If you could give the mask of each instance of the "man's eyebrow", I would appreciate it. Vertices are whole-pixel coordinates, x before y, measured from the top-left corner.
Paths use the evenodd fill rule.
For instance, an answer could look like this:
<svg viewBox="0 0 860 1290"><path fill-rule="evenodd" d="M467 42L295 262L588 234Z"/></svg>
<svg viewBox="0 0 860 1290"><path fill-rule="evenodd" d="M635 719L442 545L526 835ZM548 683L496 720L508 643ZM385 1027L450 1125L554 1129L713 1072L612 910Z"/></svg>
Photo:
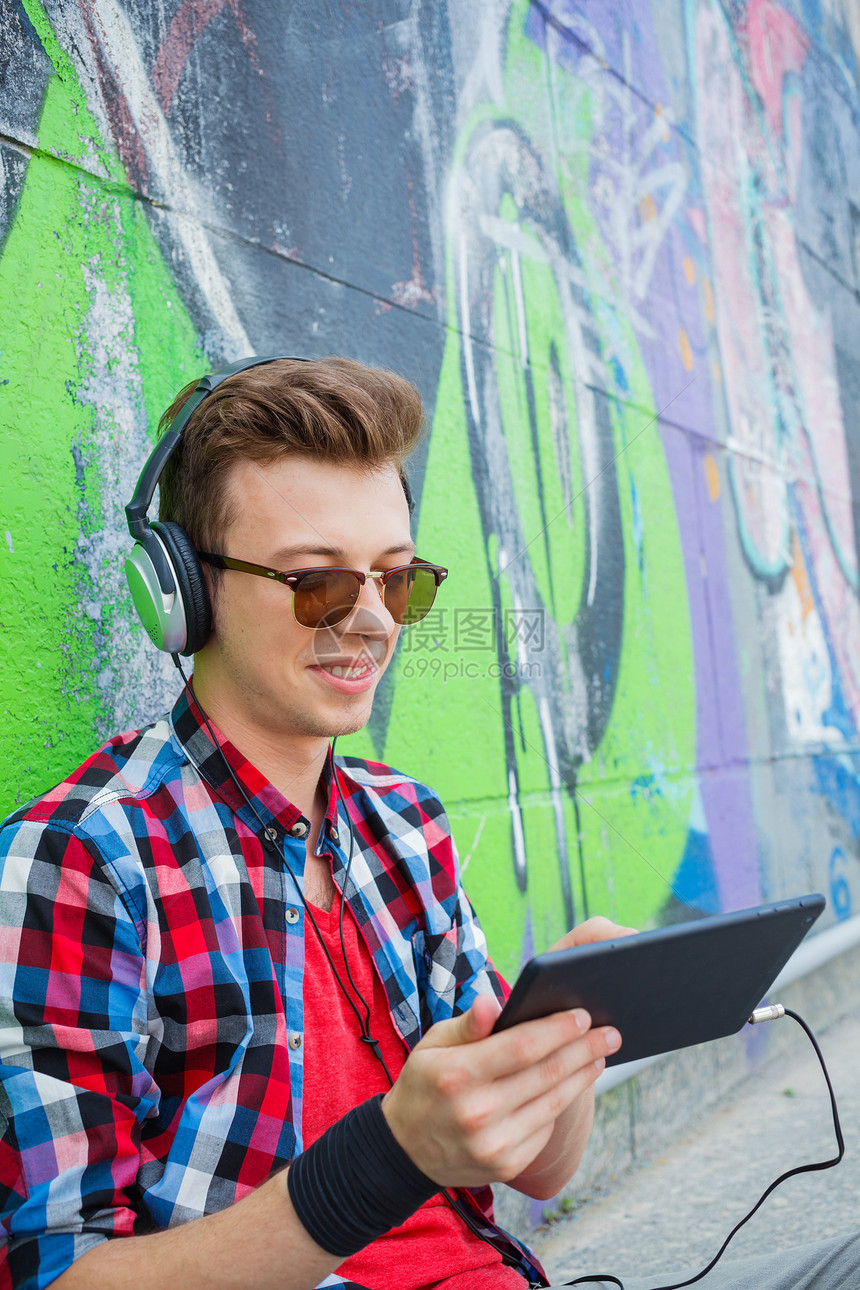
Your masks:
<svg viewBox="0 0 860 1290"><path fill-rule="evenodd" d="M342 549L335 546L323 545L296 544L292 546L280 549L273 554L272 561L280 568L287 568L290 562L300 557L317 557L338 560L342 564L348 564L346 554ZM412 541L392 545L377 555L380 560L393 555L407 554L411 556L416 548Z"/></svg>

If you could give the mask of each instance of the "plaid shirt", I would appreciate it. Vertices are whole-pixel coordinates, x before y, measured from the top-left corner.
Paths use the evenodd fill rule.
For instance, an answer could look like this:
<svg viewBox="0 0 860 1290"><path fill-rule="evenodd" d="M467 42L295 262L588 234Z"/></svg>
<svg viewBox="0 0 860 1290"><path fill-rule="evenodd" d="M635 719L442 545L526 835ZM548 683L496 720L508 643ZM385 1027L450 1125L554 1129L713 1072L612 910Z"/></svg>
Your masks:
<svg viewBox="0 0 860 1290"><path fill-rule="evenodd" d="M140 731L115 737L59 786L11 816L0 834L0 1039L3 1131L0 1162L0 1287L46 1287L78 1257L107 1238L166 1228L224 1208L250 1192L301 1150L304 910L294 882L303 883L307 820L228 743L223 749L260 819L239 793L185 691L169 716ZM456 852L441 802L426 786L378 764L337 757L339 794L332 792L330 761L324 774L329 803L316 854L331 856L333 879L342 888L352 825L354 850L347 898L386 991L393 1023L410 1049L428 1025L466 1010L479 993L504 993L474 915L459 883ZM529 1281L541 1278L538 1264L489 1220L488 1191L459 1193L461 1204ZM276 841L277 853L260 845L261 821ZM344 1285L335 1275L321 1284Z"/></svg>

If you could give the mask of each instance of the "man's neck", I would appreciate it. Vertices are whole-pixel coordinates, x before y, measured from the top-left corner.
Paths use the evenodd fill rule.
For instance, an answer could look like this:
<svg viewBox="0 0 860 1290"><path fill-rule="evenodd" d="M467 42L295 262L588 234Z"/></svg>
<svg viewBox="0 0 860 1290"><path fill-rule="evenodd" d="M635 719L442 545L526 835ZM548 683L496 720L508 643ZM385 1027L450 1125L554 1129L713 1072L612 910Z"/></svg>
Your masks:
<svg viewBox="0 0 860 1290"><path fill-rule="evenodd" d="M230 705L222 702L204 686L195 681L194 694L202 710L234 747L286 798L316 825L314 833L318 831L325 809L325 801L320 788L320 779L329 749L329 740L321 736L295 736L287 738L254 723Z"/></svg>

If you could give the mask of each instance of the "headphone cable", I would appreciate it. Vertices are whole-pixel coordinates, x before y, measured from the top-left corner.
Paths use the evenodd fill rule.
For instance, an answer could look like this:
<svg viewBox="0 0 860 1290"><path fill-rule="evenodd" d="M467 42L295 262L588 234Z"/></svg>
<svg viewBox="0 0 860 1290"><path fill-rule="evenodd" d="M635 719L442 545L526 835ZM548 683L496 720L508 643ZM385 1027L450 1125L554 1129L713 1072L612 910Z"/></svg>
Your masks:
<svg viewBox="0 0 860 1290"><path fill-rule="evenodd" d="M393 1087L394 1081L382 1054L379 1042L370 1034L370 1007L356 985L350 967L345 945L344 932L344 911L346 904L346 896L353 860L355 838L351 818L338 777L338 771L335 761L335 748L337 736L332 739L331 752L332 781L336 810L341 805L346 820L349 837L349 845L348 858L342 886L338 925L341 950L347 977L352 988L365 1011L365 1019L361 1029L361 1041L369 1045L382 1066L390 1086Z"/></svg>
<svg viewBox="0 0 860 1290"><path fill-rule="evenodd" d="M768 1017L754 1015L756 1020L774 1020L783 1015L791 1017L804 1030L814 1049L827 1086L838 1153L831 1158L794 1167L784 1172L768 1185L756 1203L728 1234L717 1252L707 1265L698 1273L686 1280L655 1288L655 1290L681 1290L699 1281L713 1269L738 1231L750 1220L776 1188L789 1178L808 1172L821 1171L834 1167L842 1161L845 1149L844 1139L838 1112L835 1094L821 1049L811 1029L799 1014L786 1007ZM569 1286L610 1282L624 1290L623 1283L616 1277L604 1274L583 1276L562 1284Z"/></svg>
<svg viewBox="0 0 860 1290"><path fill-rule="evenodd" d="M369 1032L370 1008L354 982L346 953L343 929L343 919L347 885L351 871L354 849L354 834L350 815L341 791L334 758L335 736L331 745L332 780L336 801L343 807L350 838L348 858L341 895L341 904L339 914L339 933L344 963L350 984L365 1011L365 1021L361 1017L354 1001L338 973L321 932L312 913L301 886L283 851L277 846L277 830L265 824L233 769L184 671L178 654L172 654L172 658L181 675L191 699L203 719L213 744L241 796L259 823L262 830L261 843L281 859L293 882L338 986L358 1021L361 1041L369 1045L383 1068L390 1087L394 1086L394 1080L383 1057L379 1043ZM503 1251L451 1191L443 1187L439 1193L477 1238L501 1253L505 1264L512 1265L510 1256ZM234 809L229 801L201 767L197 766L198 771L230 810Z"/></svg>
<svg viewBox="0 0 860 1290"><path fill-rule="evenodd" d="M280 858L291 878L337 984L355 1016L360 1029L362 1041L370 1046L383 1067L390 1086L394 1082L380 1051L378 1042L369 1033L370 1010L364 998L355 985L346 957L343 936L343 896L341 903L339 930L344 961L351 986L365 1011L365 1021L361 1016L355 1002L341 979L324 939L297 877L284 852L277 844L277 832L271 825L266 825L234 771L214 731L207 715L193 690L181 664L177 653L172 658L183 679L190 697L205 723L212 742L238 791L260 825L262 831L261 842L271 852ZM210 786L232 811L233 807L221 791L199 765L198 770ZM347 879L351 865L353 836L348 813L347 819L350 835L350 862L347 868Z"/></svg>

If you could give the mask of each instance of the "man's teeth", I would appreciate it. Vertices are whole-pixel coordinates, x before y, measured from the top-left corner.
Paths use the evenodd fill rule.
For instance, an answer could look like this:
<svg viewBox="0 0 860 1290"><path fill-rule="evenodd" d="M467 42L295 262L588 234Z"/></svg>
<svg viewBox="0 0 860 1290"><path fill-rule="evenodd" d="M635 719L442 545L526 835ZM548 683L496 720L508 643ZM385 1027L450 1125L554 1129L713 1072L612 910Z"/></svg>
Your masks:
<svg viewBox="0 0 860 1290"><path fill-rule="evenodd" d="M365 675L373 670L373 665L368 663L363 663L357 666L351 667L332 665L323 665L323 670L331 674L340 678L353 678Z"/></svg>

